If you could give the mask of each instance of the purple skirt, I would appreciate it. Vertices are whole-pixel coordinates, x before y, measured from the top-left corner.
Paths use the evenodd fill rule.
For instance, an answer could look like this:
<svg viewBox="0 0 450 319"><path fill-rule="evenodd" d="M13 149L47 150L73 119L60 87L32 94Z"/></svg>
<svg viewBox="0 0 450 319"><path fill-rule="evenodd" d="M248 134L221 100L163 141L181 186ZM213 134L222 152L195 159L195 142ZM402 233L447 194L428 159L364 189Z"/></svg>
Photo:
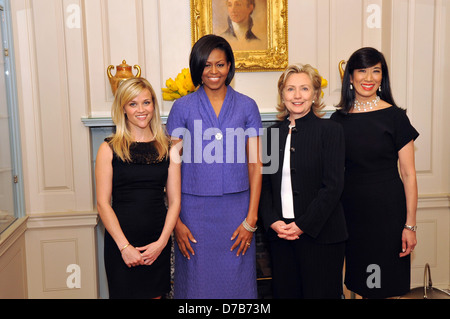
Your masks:
<svg viewBox="0 0 450 319"><path fill-rule="evenodd" d="M191 244L195 252L189 261L180 252L177 245L175 246L174 299L257 299L255 243L254 237L251 245L244 256L236 257L237 249L230 251L234 241L231 241L232 234L247 216L249 203L249 190L239 193L227 194L220 196L197 196L183 193L181 201L181 211L180 215L182 222L187 225L197 242Z"/></svg>

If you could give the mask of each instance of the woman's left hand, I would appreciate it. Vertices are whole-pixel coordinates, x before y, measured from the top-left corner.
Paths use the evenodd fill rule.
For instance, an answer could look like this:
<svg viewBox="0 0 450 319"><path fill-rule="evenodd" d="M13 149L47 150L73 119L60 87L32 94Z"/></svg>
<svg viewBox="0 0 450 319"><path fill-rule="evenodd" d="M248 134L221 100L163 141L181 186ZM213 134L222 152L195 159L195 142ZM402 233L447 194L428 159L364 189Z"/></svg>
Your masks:
<svg viewBox="0 0 450 319"><path fill-rule="evenodd" d="M154 263L161 253L165 246L159 242L157 241L143 247L136 247L137 250L140 251L142 257L143 257L145 266L146 265L150 265Z"/></svg>
<svg viewBox="0 0 450 319"><path fill-rule="evenodd" d="M239 226L233 234L231 238L232 241L236 239L236 240L229 251L233 251L236 247L239 247L237 251L236 257L237 256L238 256L242 253L243 256L252 243L253 233L245 229L241 223Z"/></svg>
<svg viewBox="0 0 450 319"><path fill-rule="evenodd" d="M294 240L299 239L299 238L303 233L303 231L297 226L295 222L292 222L282 227L283 231L283 233L279 233L278 236L279 237L286 240Z"/></svg>
<svg viewBox="0 0 450 319"><path fill-rule="evenodd" d="M410 254L414 249L417 243L416 234L416 232L406 229L404 229L402 235L402 251L399 255L400 257L404 257Z"/></svg>

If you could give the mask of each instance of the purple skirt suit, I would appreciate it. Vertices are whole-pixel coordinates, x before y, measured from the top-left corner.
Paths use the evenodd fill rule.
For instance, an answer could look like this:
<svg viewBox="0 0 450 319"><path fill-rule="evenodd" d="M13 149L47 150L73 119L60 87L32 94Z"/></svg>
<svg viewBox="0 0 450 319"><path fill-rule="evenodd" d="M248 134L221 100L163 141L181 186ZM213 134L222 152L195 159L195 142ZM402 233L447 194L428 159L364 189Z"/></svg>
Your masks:
<svg viewBox="0 0 450 319"><path fill-rule="evenodd" d="M198 243L191 243L196 254L189 259L183 257L176 245L175 254L174 299L246 299L257 298L255 255L255 243L251 245L244 256L236 256L237 249L230 251L232 245L231 236L247 215L249 204L249 188L248 167L246 153L246 143L249 137L259 136L262 127L260 113L254 100L237 92L228 85L226 96L220 113L217 117L203 88L176 101L171 110L167 123L167 131L171 136L183 139L181 220L191 231Z"/></svg>

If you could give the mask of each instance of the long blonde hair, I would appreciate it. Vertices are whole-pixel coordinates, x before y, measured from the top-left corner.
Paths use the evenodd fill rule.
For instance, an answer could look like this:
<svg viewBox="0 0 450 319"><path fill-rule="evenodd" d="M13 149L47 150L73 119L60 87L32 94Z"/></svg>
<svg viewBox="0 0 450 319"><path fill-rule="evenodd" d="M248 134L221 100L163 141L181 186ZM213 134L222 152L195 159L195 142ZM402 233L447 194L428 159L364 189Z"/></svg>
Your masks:
<svg viewBox="0 0 450 319"><path fill-rule="evenodd" d="M276 108L278 112L277 117L280 120L284 120L289 114L289 112L285 105L283 101L283 90L288 77L292 74L300 73L304 73L308 75L312 83L314 91L314 103L312 107L313 112L318 116L321 117L325 114L321 111L325 106L321 100L322 90L322 78L318 72L312 66L308 64L302 65L293 64L289 65L280 77L278 83L278 96L279 100L277 108Z"/></svg>
<svg viewBox="0 0 450 319"><path fill-rule="evenodd" d="M146 89L150 91L154 107L154 112L150 124L150 128L154 136L155 142L155 146L159 154L158 161L168 157L170 140L163 127L161 121L159 107L155 92L150 83L145 78L132 78L123 82L120 85L115 95L111 113L113 122L116 126L116 131L110 139L109 144L118 157L123 161L127 162L131 162L130 145L134 142L127 124L127 120L124 109L125 105L131 101Z"/></svg>

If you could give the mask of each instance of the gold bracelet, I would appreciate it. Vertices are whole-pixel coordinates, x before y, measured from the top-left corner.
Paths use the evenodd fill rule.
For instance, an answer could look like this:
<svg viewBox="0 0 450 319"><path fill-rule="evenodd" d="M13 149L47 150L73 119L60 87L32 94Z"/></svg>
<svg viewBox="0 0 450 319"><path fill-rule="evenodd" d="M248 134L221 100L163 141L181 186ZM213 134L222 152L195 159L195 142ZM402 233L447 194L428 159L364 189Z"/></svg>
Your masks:
<svg viewBox="0 0 450 319"><path fill-rule="evenodd" d="M127 248L130 244L129 243L125 245L120 251L121 254L123 250Z"/></svg>

